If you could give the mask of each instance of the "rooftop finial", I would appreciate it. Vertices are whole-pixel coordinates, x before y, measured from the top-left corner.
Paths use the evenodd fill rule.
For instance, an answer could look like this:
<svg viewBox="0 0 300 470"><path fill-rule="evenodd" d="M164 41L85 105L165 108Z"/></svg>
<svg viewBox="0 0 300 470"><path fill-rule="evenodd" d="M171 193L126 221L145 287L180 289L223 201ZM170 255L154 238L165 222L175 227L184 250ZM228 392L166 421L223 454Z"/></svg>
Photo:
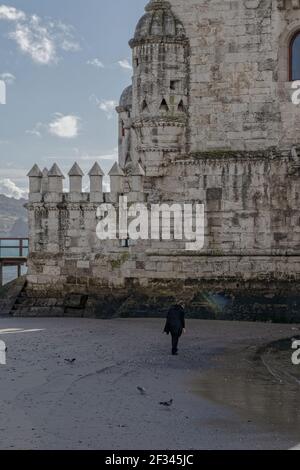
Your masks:
<svg viewBox="0 0 300 470"><path fill-rule="evenodd" d="M150 2L146 5L145 10L147 11L151 11L160 9L170 9L171 7L169 2L165 0L150 0Z"/></svg>

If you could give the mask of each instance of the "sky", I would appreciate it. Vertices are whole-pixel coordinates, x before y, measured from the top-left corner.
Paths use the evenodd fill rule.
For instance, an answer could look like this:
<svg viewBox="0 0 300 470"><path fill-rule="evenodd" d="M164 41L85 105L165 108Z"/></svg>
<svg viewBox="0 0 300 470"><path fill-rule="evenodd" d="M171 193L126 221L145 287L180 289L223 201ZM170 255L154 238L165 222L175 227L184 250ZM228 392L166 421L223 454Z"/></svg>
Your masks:
<svg viewBox="0 0 300 470"><path fill-rule="evenodd" d="M25 196L28 184L26 175L34 163L49 169L56 161L66 174L76 160L86 174L97 160L106 173L117 158L118 133L116 106L123 89L131 83L132 72L131 63L131 50L127 42L133 37L136 24L143 13L146 0L12 0L3 4L0 0L0 80L6 84L6 104L0 104L0 193L16 197ZM84 186L89 183L85 176Z"/></svg>

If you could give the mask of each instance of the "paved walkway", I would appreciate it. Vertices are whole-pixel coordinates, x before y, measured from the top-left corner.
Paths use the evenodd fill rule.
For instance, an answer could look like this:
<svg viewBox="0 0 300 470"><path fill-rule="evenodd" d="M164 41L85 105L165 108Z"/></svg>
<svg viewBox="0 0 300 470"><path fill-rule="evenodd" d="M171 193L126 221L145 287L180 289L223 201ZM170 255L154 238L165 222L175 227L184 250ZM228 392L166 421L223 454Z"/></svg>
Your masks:
<svg viewBox="0 0 300 470"><path fill-rule="evenodd" d="M83 319L4 319L0 319L0 339L5 341L8 349L6 354L7 366L0 365L0 449L239 449L286 449L296 446L300 441L297 434L298 422L293 427L286 425L285 418L272 420L272 409L288 404L290 414L292 405L290 392L282 386L281 404L269 399L265 391L271 384L268 369L260 371L260 378L253 375L239 384L239 394L243 399L234 403L227 399L232 393L225 374L220 379L220 367L228 355L231 365L230 377L232 373L232 356L240 367L247 368L244 352L275 339L291 336L295 333L296 326L253 323L217 322L194 320L187 321L187 335L181 340L179 357L171 357L169 338L162 334L163 320L119 319L107 321ZM173 398L174 402L169 409L158 403ZM260 409L253 409L255 397L260 397ZM146 388L146 395L138 393L137 386ZM249 396L249 382L252 400ZM76 359L73 363L65 360Z"/></svg>

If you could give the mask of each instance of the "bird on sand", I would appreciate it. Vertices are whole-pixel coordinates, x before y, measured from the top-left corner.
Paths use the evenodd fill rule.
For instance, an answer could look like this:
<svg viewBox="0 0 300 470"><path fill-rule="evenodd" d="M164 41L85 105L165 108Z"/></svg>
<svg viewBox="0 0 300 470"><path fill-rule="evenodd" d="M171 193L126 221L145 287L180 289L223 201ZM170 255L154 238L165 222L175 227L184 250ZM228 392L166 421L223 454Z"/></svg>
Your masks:
<svg viewBox="0 0 300 470"><path fill-rule="evenodd" d="M144 387L138 386L137 385L137 390L143 395L147 394L146 393L146 389Z"/></svg>
<svg viewBox="0 0 300 470"><path fill-rule="evenodd" d="M168 401L160 402L159 404L165 407L171 407L173 403L173 399L171 399Z"/></svg>
<svg viewBox="0 0 300 470"><path fill-rule="evenodd" d="M75 362L76 360L76 358L71 359L67 359L66 357L65 362L66 362L71 364Z"/></svg>

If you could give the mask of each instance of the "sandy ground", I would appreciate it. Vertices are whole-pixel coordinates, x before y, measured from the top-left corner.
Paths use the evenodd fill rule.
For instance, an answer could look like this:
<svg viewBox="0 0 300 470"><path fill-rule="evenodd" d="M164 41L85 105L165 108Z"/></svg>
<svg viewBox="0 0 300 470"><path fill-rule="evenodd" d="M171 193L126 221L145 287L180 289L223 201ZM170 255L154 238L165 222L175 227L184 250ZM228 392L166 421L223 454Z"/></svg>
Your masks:
<svg viewBox="0 0 300 470"><path fill-rule="evenodd" d="M219 375L229 367L231 371L228 377L241 374L241 370L247 370L249 362L244 357L244 352L271 341L293 335L298 326L254 323L222 322L191 320L187 322L188 330L180 345L180 354L177 358L170 355L170 339L162 333L164 321L155 319L118 319L106 321L83 319L19 319L1 318L0 323L0 339L5 341L8 349L6 366L0 364L0 449L221 449L287 449L300 443L300 425L288 426L285 419L271 420L272 409L288 404L290 414L294 403L290 403L289 390L280 390L281 404L274 402L279 395L269 397L270 375L267 368L259 371L261 383L254 374L240 383L236 395L242 399L231 402L228 397L238 384ZM158 403L171 398L175 401L172 407L166 408ZM143 386L147 392L144 396L137 391L136 386ZM258 410L252 408L257 396L260 401ZM77 358L73 365L64 360Z"/></svg>

